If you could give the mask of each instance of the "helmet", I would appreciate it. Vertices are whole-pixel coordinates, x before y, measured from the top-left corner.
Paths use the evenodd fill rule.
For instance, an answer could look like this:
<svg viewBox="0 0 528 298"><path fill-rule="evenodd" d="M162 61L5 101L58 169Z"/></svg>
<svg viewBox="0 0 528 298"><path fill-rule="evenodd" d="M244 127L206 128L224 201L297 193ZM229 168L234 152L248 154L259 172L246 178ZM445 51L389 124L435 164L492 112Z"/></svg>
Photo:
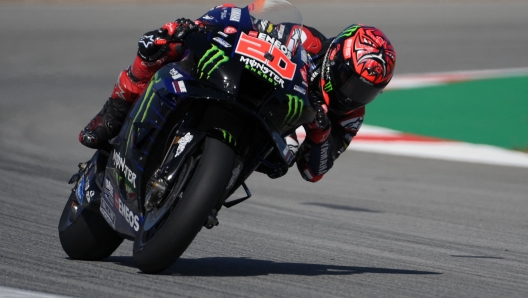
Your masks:
<svg viewBox="0 0 528 298"><path fill-rule="evenodd" d="M392 45L382 31L374 27L354 24L342 31L332 42L324 58L321 79L321 91L326 102L332 110L338 113L345 113L363 106L370 102L379 95L392 78L395 66L396 54Z"/></svg>

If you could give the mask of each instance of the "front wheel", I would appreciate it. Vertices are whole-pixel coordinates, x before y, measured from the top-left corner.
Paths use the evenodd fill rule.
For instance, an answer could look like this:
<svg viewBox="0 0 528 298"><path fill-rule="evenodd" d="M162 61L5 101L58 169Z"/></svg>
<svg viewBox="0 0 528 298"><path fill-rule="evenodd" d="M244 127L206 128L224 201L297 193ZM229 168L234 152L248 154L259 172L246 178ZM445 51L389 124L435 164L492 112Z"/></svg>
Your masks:
<svg viewBox="0 0 528 298"><path fill-rule="evenodd" d="M146 273L158 273L169 267L180 257L196 236L204 224L209 214L226 188L231 177L235 156L234 151L227 145L218 140L211 138L206 138L203 148L189 155L182 169L170 195L174 200L168 199L161 208L168 208L167 213L153 224L148 224L149 214L146 215L145 220L139 231L134 243L133 254L134 261L140 270ZM149 213L157 212L156 208Z"/></svg>

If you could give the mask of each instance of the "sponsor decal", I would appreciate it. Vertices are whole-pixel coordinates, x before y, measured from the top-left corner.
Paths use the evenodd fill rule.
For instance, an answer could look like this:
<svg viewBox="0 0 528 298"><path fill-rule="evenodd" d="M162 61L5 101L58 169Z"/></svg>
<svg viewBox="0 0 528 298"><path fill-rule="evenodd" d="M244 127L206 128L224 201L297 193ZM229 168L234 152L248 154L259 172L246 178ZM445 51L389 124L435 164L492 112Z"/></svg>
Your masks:
<svg viewBox="0 0 528 298"><path fill-rule="evenodd" d="M104 200L101 200L100 210L102 215L105 219L111 226L115 231L115 222L116 218L115 214L107 204Z"/></svg>
<svg viewBox="0 0 528 298"><path fill-rule="evenodd" d="M176 69L172 68L169 72L172 77L173 80L175 80L179 79L183 77L184 76L180 74Z"/></svg>
<svg viewBox="0 0 528 298"><path fill-rule="evenodd" d="M104 194L105 198L111 201L111 195L114 193L113 188L109 179L107 178L105 178L104 189Z"/></svg>
<svg viewBox="0 0 528 298"><path fill-rule="evenodd" d="M307 76L307 72L305 68L304 67L300 69L300 73L302 77L303 81L307 81L308 80Z"/></svg>
<svg viewBox="0 0 528 298"><path fill-rule="evenodd" d="M302 60L304 64L307 64L308 63L308 59L306 50L303 48L301 48L301 60Z"/></svg>
<svg viewBox="0 0 528 298"><path fill-rule="evenodd" d="M268 20L261 20L259 25L258 28L259 26L259 31L260 31L264 32L269 23Z"/></svg>
<svg viewBox="0 0 528 298"><path fill-rule="evenodd" d="M233 46L221 38L219 37L215 37L212 39L221 45L225 48L229 48Z"/></svg>
<svg viewBox="0 0 528 298"><path fill-rule="evenodd" d="M178 157L184 150L187 144L193 139L193 135L192 134L188 132L185 136L180 138L177 143L178 143L177 151L176 152L175 157Z"/></svg>
<svg viewBox="0 0 528 298"><path fill-rule="evenodd" d="M240 61L246 63L245 68L257 74L262 77L269 82L275 85L275 86L280 85L283 89L284 87L284 80L282 79L276 74L263 64L260 63L252 59L241 56L241 57Z"/></svg>
<svg viewBox="0 0 528 298"><path fill-rule="evenodd" d="M219 67L223 63L224 63L230 60L225 54L225 52L213 44L212 46L204 55L199 61L197 68L200 74L200 79L204 75L206 70L209 68L209 70L206 74L208 80L211 73Z"/></svg>
<svg viewBox="0 0 528 298"><path fill-rule="evenodd" d="M176 93L185 93L187 92L186 87L184 83L184 81L175 81L171 83Z"/></svg>
<svg viewBox="0 0 528 298"><path fill-rule="evenodd" d="M211 16L210 17L207 13L206 15L202 16L202 19L207 20L214 20L215 18Z"/></svg>
<svg viewBox="0 0 528 298"><path fill-rule="evenodd" d="M352 50L353 38L348 38L344 43L343 54L345 59L350 59L352 56ZM332 58L331 59L332 61Z"/></svg>
<svg viewBox="0 0 528 298"><path fill-rule="evenodd" d="M281 39L283 38L285 27L284 25L279 24L278 27L278 38Z"/></svg>
<svg viewBox="0 0 528 298"><path fill-rule="evenodd" d="M222 20L226 18L227 14L227 10L223 10L221 14L221 18Z"/></svg>
<svg viewBox="0 0 528 298"><path fill-rule="evenodd" d="M238 177L241 172L242 168L242 164L240 164L234 169L233 169L232 173L232 177L231 177L227 187L226 190L229 189L231 189L234 185L234 184L238 178Z"/></svg>
<svg viewBox="0 0 528 298"><path fill-rule="evenodd" d="M306 94L306 89L304 89L304 88L297 85L294 85L294 90L304 95Z"/></svg>
<svg viewBox="0 0 528 298"><path fill-rule="evenodd" d="M230 19L228 20L236 22L240 22L241 13L241 9L239 8L232 8L231 10Z"/></svg>
<svg viewBox="0 0 528 298"><path fill-rule="evenodd" d="M235 52L244 56L249 57L259 62L264 64L271 69L281 77L288 80L292 80L294 76L297 65L290 60L282 50L268 42L259 38L252 37L242 32L241 36L236 47ZM268 60L271 54L272 60Z"/></svg>
<svg viewBox="0 0 528 298"><path fill-rule="evenodd" d="M344 121L340 123L342 127L343 127L348 130L352 130L357 131L359 130L363 122L363 117L357 117L347 120Z"/></svg>
<svg viewBox="0 0 528 298"><path fill-rule="evenodd" d="M273 24L270 23L268 26L268 29L267 27L266 31L268 34L272 32L273 30Z"/></svg>
<svg viewBox="0 0 528 298"><path fill-rule="evenodd" d="M308 78L307 72L305 67L303 67L300 69L300 73L302 78L302 84L306 87L308 87L308 82L307 84Z"/></svg>
<svg viewBox="0 0 528 298"><path fill-rule="evenodd" d="M320 71L319 69L315 69L317 70L313 71L310 81L313 82L318 75L319 75Z"/></svg>
<svg viewBox="0 0 528 298"><path fill-rule="evenodd" d="M264 33L259 33L258 36L259 39L264 40L269 43L280 49L283 53L285 53L288 58L291 59L292 55L290 51L288 50L286 46L282 44L278 38L277 39L268 35Z"/></svg>
<svg viewBox="0 0 528 298"><path fill-rule="evenodd" d="M338 50L334 49L330 52L329 56L329 60L332 61L334 60L335 54L338 52L336 51Z"/></svg>
<svg viewBox="0 0 528 298"><path fill-rule="evenodd" d="M136 183L135 183L137 175L125 164L125 158L121 157L119 151L118 153L115 149L113 152L113 161L114 167L122 172L130 183L136 188Z"/></svg>
<svg viewBox="0 0 528 298"><path fill-rule="evenodd" d="M92 189L91 191L89 191L85 193L86 197L88 203L90 203L92 198L94 197L95 193Z"/></svg>
<svg viewBox="0 0 528 298"><path fill-rule="evenodd" d="M337 39L343 37L350 37L362 26L356 25L352 25L343 31L340 35L335 38Z"/></svg>
<svg viewBox="0 0 528 298"><path fill-rule="evenodd" d="M139 43L142 43L145 48L149 48L154 42L154 38L153 40L154 35L145 35L140 38Z"/></svg>
<svg viewBox="0 0 528 298"><path fill-rule="evenodd" d="M231 26L229 26L224 29L224 33L229 34L233 34L237 32L237 29Z"/></svg>
<svg viewBox="0 0 528 298"><path fill-rule="evenodd" d="M286 123L293 123L299 119L302 113L304 107L304 103L303 99L298 97L298 96L287 94L288 100L289 100L288 107L288 112L284 121Z"/></svg>
<svg viewBox="0 0 528 298"><path fill-rule="evenodd" d="M307 38L307 37L303 30L301 30L297 25L296 27L292 32L289 39L287 47L290 52L295 52L298 46L302 44Z"/></svg>
<svg viewBox="0 0 528 298"><path fill-rule="evenodd" d="M221 132L222 130L224 140L228 142L229 144L233 143L236 147L236 141L232 134L229 132L223 129L219 129Z"/></svg>
<svg viewBox="0 0 528 298"><path fill-rule="evenodd" d="M325 92L328 92L333 91L333 87L331 82L330 81L326 83L323 88Z"/></svg>
<svg viewBox="0 0 528 298"><path fill-rule="evenodd" d="M227 34L221 31L217 31L219 32L217 33L225 38L229 37L228 36Z"/></svg>
<svg viewBox="0 0 528 298"><path fill-rule="evenodd" d="M329 141L327 140L321 147L321 152L319 168L319 175L326 173L328 169L328 157Z"/></svg>
<svg viewBox="0 0 528 298"><path fill-rule="evenodd" d="M119 197L118 198L116 193L116 206L115 206L119 211L119 212L125 219L129 224L131 228L132 228L136 231L140 230L139 229L139 217L130 210L127 205L123 203Z"/></svg>
<svg viewBox="0 0 528 298"><path fill-rule="evenodd" d="M77 187L76 194L78 200L81 205L83 201L83 193L84 195L83 189L85 189L84 184L85 186L85 176L83 175L79 182Z"/></svg>

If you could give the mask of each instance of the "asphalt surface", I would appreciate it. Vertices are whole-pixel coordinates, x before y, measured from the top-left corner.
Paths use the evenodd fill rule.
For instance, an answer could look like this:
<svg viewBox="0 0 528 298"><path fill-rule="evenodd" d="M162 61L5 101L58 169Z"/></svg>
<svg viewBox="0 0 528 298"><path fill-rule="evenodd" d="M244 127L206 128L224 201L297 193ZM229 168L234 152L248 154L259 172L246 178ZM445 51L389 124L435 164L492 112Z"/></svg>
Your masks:
<svg viewBox="0 0 528 298"><path fill-rule="evenodd" d="M100 108L110 92L118 73L134 59L137 38L147 31L180 16L197 17L212 5L103 6L99 5L32 5L0 4L0 265L0 286L69 296L92 297L339 297L528 297L528 197L527 169L441 161L346 151L323 181L316 184L305 183L294 171L276 181L256 173L247 183L255 196L243 204L220 212L220 226L202 231L180 260L161 275L143 275L134 266L131 254L131 242L126 242L107 260L100 262L82 262L68 259L58 241L57 224L71 186L66 184L77 163L88 159L92 151L82 147L77 141L78 132ZM399 73L443 71L527 66L528 26L528 2L506 4L403 4L301 5L307 24L317 27L330 36L352 22L348 18L381 27L396 45Z"/></svg>

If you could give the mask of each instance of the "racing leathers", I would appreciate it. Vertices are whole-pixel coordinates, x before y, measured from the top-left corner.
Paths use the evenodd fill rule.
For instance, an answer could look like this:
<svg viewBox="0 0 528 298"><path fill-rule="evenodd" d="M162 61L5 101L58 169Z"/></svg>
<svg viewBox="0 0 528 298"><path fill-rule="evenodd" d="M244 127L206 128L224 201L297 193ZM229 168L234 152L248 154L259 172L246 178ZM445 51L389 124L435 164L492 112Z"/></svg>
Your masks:
<svg viewBox="0 0 528 298"><path fill-rule="evenodd" d="M274 25L264 20L254 19L255 30L265 33L280 40L296 34L300 35L303 46L310 57L311 70L309 74L307 90L317 113L316 119L311 123L305 124L306 138L299 148L296 157L296 161L298 169L304 179L311 182L315 182L321 179L326 172L332 168L334 161L344 152L362 124L364 113L364 107L351 111L337 111L328 109L329 99L324 97L321 91L320 80L322 61L332 39L328 39L317 30L311 27L288 23ZM185 51L183 43L168 43L167 39L178 40L183 40L186 33L207 25L209 21L206 14L195 21L180 19L166 24L158 30L147 32L139 40L137 54L133 63L120 73L111 95L100 113L80 132L79 139L81 143L91 148L106 148L109 140L117 135L129 109L143 91L156 71L168 63L177 61L182 58ZM297 135L290 135L285 138L287 143L293 152L297 151ZM284 175L286 170L272 172L266 171L270 177L275 178ZM225 4L213 9L232 9L235 5Z"/></svg>

